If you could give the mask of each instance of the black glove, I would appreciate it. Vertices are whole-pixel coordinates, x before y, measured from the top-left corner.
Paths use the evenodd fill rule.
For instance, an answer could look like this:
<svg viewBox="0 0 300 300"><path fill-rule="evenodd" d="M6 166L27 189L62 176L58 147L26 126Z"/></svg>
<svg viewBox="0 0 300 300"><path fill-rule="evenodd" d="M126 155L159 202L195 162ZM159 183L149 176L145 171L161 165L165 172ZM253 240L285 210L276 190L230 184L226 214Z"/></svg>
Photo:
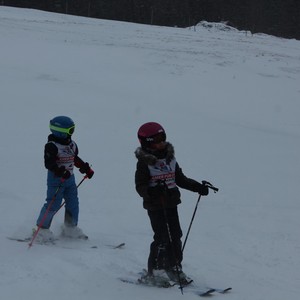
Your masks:
<svg viewBox="0 0 300 300"><path fill-rule="evenodd" d="M197 190L196 191L203 196L205 196L209 194L209 189L206 185L198 183L200 184L197 186Z"/></svg>
<svg viewBox="0 0 300 300"><path fill-rule="evenodd" d="M56 166L58 167L54 170L55 175L58 177L60 177L64 179L68 179L71 175L71 173L67 170L66 170L65 166L59 166L61 167Z"/></svg>
<svg viewBox="0 0 300 300"><path fill-rule="evenodd" d="M162 185L157 185L153 187L149 187L148 189L148 192L149 196L154 197L158 197L163 195L165 191L165 187Z"/></svg>
<svg viewBox="0 0 300 300"><path fill-rule="evenodd" d="M83 163L81 167L80 166L79 170L82 174L86 174L89 179L91 179L93 177L94 173L94 171L90 168L89 163L85 162L86 163Z"/></svg>

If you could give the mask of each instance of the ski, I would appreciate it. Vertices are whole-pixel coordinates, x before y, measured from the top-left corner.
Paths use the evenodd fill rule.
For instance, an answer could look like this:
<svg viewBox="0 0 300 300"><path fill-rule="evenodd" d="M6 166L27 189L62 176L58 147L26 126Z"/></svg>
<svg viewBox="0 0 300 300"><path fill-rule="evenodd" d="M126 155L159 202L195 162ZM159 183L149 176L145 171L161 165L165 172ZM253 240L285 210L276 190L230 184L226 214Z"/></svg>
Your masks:
<svg viewBox="0 0 300 300"><path fill-rule="evenodd" d="M207 288L207 290L202 292L196 292L196 294L202 297L208 296L214 293L224 294L232 290L232 289L233 288L229 287L224 289L216 288Z"/></svg>
<svg viewBox="0 0 300 300"><path fill-rule="evenodd" d="M25 238L20 238L8 237L6 238L12 241L15 241L23 243L27 243L31 242L32 237L31 239L31 237ZM59 240L58 239L54 239L56 240L53 240L43 243L44 244L38 243L40 245L55 245L55 241Z"/></svg>
<svg viewBox="0 0 300 300"><path fill-rule="evenodd" d="M143 281L139 278L140 279L133 279L119 278L119 280L125 283L133 284L138 285L150 287L163 288L170 288L176 285L177 284L170 281L171 282L164 282L164 284L160 284L160 285L155 284L147 283Z"/></svg>
<svg viewBox="0 0 300 300"><path fill-rule="evenodd" d="M155 280L155 278L151 278L149 281L149 278L147 274L148 273L146 269L143 269L140 273L139 271L137 278L117 278L120 280L125 283L133 284L138 285L146 286L150 287L163 288L168 288L172 287L176 285L176 283L170 280L165 280L160 282Z"/></svg>
<svg viewBox="0 0 300 300"><path fill-rule="evenodd" d="M125 245L125 243L120 243L119 245L115 246L113 246L113 249L119 249L124 247Z"/></svg>
<svg viewBox="0 0 300 300"><path fill-rule="evenodd" d="M31 240L31 238L18 238L8 237L6 238L13 241L22 242L30 242Z"/></svg>
<svg viewBox="0 0 300 300"><path fill-rule="evenodd" d="M125 245L125 243L123 242L117 245L105 245L108 247L112 249L123 249Z"/></svg>
<svg viewBox="0 0 300 300"><path fill-rule="evenodd" d="M215 292L222 294L224 294L232 290L232 289L233 288L229 287L224 289L216 288L215 287Z"/></svg>
<svg viewBox="0 0 300 300"><path fill-rule="evenodd" d="M180 288L178 282L171 281L165 281L161 283L155 283L155 279L154 281L149 281L145 280L145 277L147 272L148 271L144 270L141 272L139 272L139 278L117 278L122 282L131 284L160 288L172 288L176 287ZM233 288L229 287L224 289L198 286L193 284L193 283L192 279L190 282L182 286L182 293L186 292L195 294L201 297L206 297L216 293L224 294L230 291Z"/></svg>
<svg viewBox="0 0 300 300"><path fill-rule="evenodd" d="M183 292L186 288L186 291L193 292L197 295L203 297L208 296L215 293L224 294L232 290L232 288L231 287L223 288L216 288L208 286L195 285L193 282L193 280L191 280L191 281L183 286ZM179 285L177 282L176 285Z"/></svg>
<svg viewBox="0 0 300 300"><path fill-rule="evenodd" d="M177 283L171 281L162 285L157 285L143 282L143 281L139 279L135 280L136 279L119 278L119 280L125 283L126 283L145 286L149 287L164 288L174 288L174 286L179 287ZM205 289L195 287L189 288L189 285L187 285L183 287L183 293L186 292L190 293L190 292L194 293L199 296L203 297L208 296L216 292L216 290L211 288Z"/></svg>
<svg viewBox="0 0 300 300"><path fill-rule="evenodd" d="M61 245L60 241L61 242L65 241L64 240L72 242L79 241L85 241L87 240L79 239L73 239L59 238L55 238L55 240L43 243L35 243L38 245L44 245L48 246L57 245L67 249L74 249L77 247L68 247L68 245ZM12 241L16 241L22 243L27 243L31 242L32 237L22 238L10 237L8 237L6 238ZM125 243L123 241L122 243L114 245L104 245L107 247L111 249L122 249L125 245ZM93 249L97 249L100 248L96 245L88 245L89 248Z"/></svg>
<svg viewBox="0 0 300 300"><path fill-rule="evenodd" d="M223 288L206 288L192 287L192 291L197 295L202 297L209 296L215 293L224 294L225 294L232 290L232 288L230 287L222 289Z"/></svg>
<svg viewBox="0 0 300 300"><path fill-rule="evenodd" d="M214 293L215 291L215 289L210 289L212 288L205 290L201 291L197 291L196 294L202 297L205 297L210 295Z"/></svg>

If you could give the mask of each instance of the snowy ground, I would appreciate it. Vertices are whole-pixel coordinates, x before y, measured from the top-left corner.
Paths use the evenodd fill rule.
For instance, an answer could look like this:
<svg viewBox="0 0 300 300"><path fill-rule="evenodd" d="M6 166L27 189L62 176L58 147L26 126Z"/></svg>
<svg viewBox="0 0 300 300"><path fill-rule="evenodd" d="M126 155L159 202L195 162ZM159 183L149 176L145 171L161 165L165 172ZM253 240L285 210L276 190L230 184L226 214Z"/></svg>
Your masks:
<svg viewBox="0 0 300 300"><path fill-rule="evenodd" d="M152 235L146 213L134 188L135 157L133 153L138 145L136 133L139 126L146 121L159 121L166 129L169 141L174 144L178 161L187 176L200 180L209 180L221 190L201 200L185 251L184 270L200 284L220 287L233 286L231 295L217 295L213 298L226 298L234 300L299 299L300 285L300 205L297 187L300 179L300 84L300 42L261 35L254 36L215 24L204 23L195 30L158 27L83 18L0 6L0 82L1 98L0 123L2 134L1 150L0 213L0 299L70 299L74 300L115 299L132 300L139 299L199 299L191 293L182 294L176 289L168 290L135 286L120 282L117 278L129 276L145 267ZM45 198L46 186L46 172L43 165L43 148L49 132L48 121L56 115L68 115L76 121L75 140L79 146L81 157L92 164L95 174L94 179L85 181L80 188L81 209L80 226L91 237L88 242L62 242L56 246L33 245L28 251L27 244L7 240L8 236L23 237L30 233ZM180 206L182 229L186 232L197 198L196 194L183 190L183 202ZM58 235L63 219L63 211L54 218L52 230ZM124 249L113 249L109 246L126 242ZM78 181L83 177L76 173Z"/></svg>

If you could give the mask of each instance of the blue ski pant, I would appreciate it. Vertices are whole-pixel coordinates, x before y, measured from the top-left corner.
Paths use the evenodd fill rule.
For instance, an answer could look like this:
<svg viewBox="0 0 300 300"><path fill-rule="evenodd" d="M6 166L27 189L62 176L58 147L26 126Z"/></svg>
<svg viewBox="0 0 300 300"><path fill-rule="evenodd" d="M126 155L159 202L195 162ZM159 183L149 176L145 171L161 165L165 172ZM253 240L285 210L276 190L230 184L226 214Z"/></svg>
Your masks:
<svg viewBox="0 0 300 300"><path fill-rule="evenodd" d="M47 195L46 202L41 209L40 214L37 220L37 226L41 226L43 228L49 228L51 224L53 217L59 208L62 203L63 199L65 200L65 209L68 214L68 218L71 223L70 225L76 226L78 222L79 210L79 204L78 193L74 173L70 178L66 180L62 183L60 178L55 176L53 172L48 171L47 182ZM45 215L50 204L52 203L50 208L46 216ZM57 193L55 199L54 198L56 191ZM61 186L58 191L58 189L61 184Z"/></svg>

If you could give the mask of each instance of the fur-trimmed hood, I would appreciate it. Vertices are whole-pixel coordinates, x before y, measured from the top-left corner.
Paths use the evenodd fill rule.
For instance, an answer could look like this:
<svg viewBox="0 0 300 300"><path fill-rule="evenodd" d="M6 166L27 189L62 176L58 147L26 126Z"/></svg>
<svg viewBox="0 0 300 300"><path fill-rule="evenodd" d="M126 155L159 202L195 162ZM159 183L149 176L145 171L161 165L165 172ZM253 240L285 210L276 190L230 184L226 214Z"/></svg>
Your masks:
<svg viewBox="0 0 300 300"><path fill-rule="evenodd" d="M164 155L161 158L159 154L158 157L155 152L149 152L143 149L141 148L143 147L138 147L135 152L134 152L137 159L143 161L148 165L154 165L157 161L159 159L166 158L167 163L169 163L174 157L175 153L173 145L171 143L167 142L166 148L162 154Z"/></svg>

